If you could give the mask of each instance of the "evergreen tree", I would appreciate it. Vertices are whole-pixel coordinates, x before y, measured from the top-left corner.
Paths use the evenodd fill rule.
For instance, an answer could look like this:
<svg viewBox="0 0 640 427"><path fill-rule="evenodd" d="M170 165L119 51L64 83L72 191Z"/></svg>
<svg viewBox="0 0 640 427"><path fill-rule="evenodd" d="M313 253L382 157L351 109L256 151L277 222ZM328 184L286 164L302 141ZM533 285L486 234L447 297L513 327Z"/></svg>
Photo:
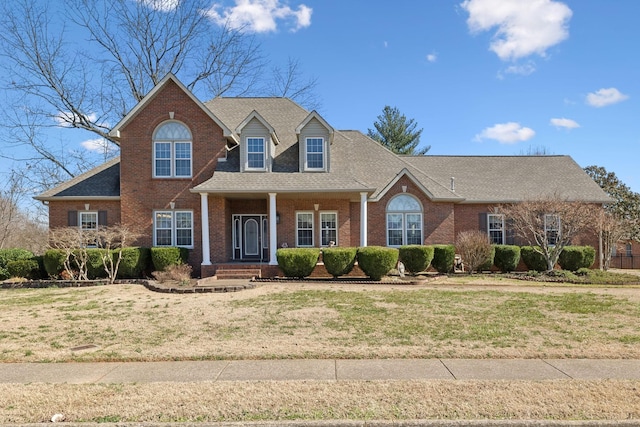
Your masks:
<svg viewBox="0 0 640 427"><path fill-rule="evenodd" d="M397 107L385 106L382 114L377 117L377 121L374 124L375 130L368 129L368 136L377 141L396 154L417 155L424 155L430 149L430 145L421 149L417 149L423 129L416 130L417 124L414 119L407 120L406 116L401 114Z"/></svg>

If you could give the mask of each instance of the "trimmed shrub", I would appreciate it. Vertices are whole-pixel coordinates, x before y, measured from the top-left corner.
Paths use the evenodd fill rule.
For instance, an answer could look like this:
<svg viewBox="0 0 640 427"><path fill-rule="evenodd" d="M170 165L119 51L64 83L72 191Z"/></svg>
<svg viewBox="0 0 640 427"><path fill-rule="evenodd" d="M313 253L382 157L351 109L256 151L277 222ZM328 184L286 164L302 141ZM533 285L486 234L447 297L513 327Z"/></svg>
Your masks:
<svg viewBox="0 0 640 427"><path fill-rule="evenodd" d="M317 264L320 254L320 249L314 248L281 248L276 251L277 262L286 277L291 277L302 278L311 275Z"/></svg>
<svg viewBox="0 0 640 427"><path fill-rule="evenodd" d="M455 245L434 245L434 255L431 264L438 272L443 273L450 273L453 269L455 258Z"/></svg>
<svg viewBox="0 0 640 427"><path fill-rule="evenodd" d="M495 249L496 251L495 245L492 244L490 248L490 252L489 256L485 262L476 268L478 272L487 270L491 270L491 269L495 262Z"/></svg>
<svg viewBox="0 0 640 427"><path fill-rule="evenodd" d="M87 276L89 280L101 279L108 277L104 267L102 259L102 254L106 249L91 248L86 250L88 259L87 262Z"/></svg>
<svg viewBox="0 0 640 427"><path fill-rule="evenodd" d="M594 248L590 246L566 246L560 254L558 259L558 263L563 270L575 272L582 268L589 268L594 263L596 254Z"/></svg>
<svg viewBox="0 0 640 427"><path fill-rule="evenodd" d="M434 250L433 246L417 245L407 245L399 247L399 259L404 265L407 272L414 274L427 270L434 257Z"/></svg>
<svg viewBox="0 0 640 427"><path fill-rule="evenodd" d="M354 267L357 255L357 248L335 248L326 248L322 250L323 261L327 272L335 278L347 274L352 271L353 267Z"/></svg>
<svg viewBox="0 0 640 427"><path fill-rule="evenodd" d="M46 251L43 257L45 269L48 276L54 278L59 277L64 270L64 261L66 257L64 251L56 249L51 249Z"/></svg>
<svg viewBox="0 0 640 427"><path fill-rule="evenodd" d="M12 277L17 277L34 280L33 279L40 279L40 268L37 260L33 259L20 259L8 262L6 268L11 278Z"/></svg>
<svg viewBox="0 0 640 427"><path fill-rule="evenodd" d="M357 258L359 266L366 275L373 280L379 280L391 270L396 267L398 261L399 253L398 249L378 246L359 247L357 253Z"/></svg>
<svg viewBox="0 0 640 427"><path fill-rule="evenodd" d="M501 272L506 273L516 270L520 260L521 252L520 247L515 245L495 245L494 265L498 268Z"/></svg>
<svg viewBox="0 0 640 427"><path fill-rule="evenodd" d="M149 271L151 266L151 253L150 248L144 247L130 247L122 249L122 256L118 271L118 278L140 278L144 277L145 273ZM117 251L114 251L113 258L117 257Z"/></svg>
<svg viewBox="0 0 640 427"><path fill-rule="evenodd" d="M33 258L34 254L30 251L23 249L15 248L10 249L0 249L0 280L10 279L11 275L7 268L8 264L13 261L22 260L27 260Z"/></svg>
<svg viewBox="0 0 640 427"><path fill-rule="evenodd" d="M540 253L535 251L534 247L528 246L524 246L520 248L521 254L521 258L529 270L533 270L541 272L547 271L547 263L545 257Z"/></svg>
<svg viewBox="0 0 640 427"><path fill-rule="evenodd" d="M188 249L181 247L152 247L150 250L151 258L154 270L159 271L164 271L168 266L175 265L186 264L188 257Z"/></svg>

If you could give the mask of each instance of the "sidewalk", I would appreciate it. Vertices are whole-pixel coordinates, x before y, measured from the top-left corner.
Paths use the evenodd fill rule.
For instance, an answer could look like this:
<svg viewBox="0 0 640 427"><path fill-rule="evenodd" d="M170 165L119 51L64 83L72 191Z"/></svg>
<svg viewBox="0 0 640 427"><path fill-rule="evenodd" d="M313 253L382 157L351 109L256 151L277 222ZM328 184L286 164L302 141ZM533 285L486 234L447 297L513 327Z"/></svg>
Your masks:
<svg viewBox="0 0 640 427"><path fill-rule="evenodd" d="M118 362L94 363L0 363L0 383L66 383L73 384L226 381L364 381L387 380L527 380L576 379L580 380L619 379L640 380L640 360L546 359L431 359L330 360L285 359L281 360L188 361L174 362Z"/></svg>

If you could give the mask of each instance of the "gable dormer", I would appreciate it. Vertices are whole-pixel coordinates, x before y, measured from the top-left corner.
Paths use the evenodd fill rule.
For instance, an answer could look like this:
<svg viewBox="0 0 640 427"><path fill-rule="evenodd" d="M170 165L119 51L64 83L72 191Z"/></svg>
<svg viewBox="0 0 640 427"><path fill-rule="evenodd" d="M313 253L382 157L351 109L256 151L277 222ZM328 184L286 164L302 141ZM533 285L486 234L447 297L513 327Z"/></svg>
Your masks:
<svg viewBox="0 0 640 427"><path fill-rule="evenodd" d="M271 171L275 149L279 142L274 129L258 112L254 110L244 119L236 129L236 133L239 135L240 143L240 168L241 172L266 172Z"/></svg>
<svg viewBox="0 0 640 427"><path fill-rule="evenodd" d="M330 147L333 141L334 130L314 109L296 129L300 156L299 160L300 164L300 171L305 172L328 172L330 169Z"/></svg>

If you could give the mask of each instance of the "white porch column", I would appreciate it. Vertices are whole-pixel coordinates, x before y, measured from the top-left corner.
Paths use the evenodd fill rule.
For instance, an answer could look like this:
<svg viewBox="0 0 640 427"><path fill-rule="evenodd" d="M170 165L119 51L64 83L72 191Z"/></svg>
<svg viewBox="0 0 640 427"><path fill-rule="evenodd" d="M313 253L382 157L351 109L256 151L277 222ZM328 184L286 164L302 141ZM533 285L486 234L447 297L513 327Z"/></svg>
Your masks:
<svg viewBox="0 0 640 427"><path fill-rule="evenodd" d="M277 242L276 205L276 193L269 193L269 265L277 265L276 251L277 249Z"/></svg>
<svg viewBox="0 0 640 427"><path fill-rule="evenodd" d="M368 197L366 192L360 192L361 199L360 222L360 236L361 234L360 245L362 247L366 247L367 245L368 214L367 211L367 199Z"/></svg>
<svg viewBox="0 0 640 427"><path fill-rule="evenodd" d="M200 193L201 197L201 222L202 244L202 265L211 265L210 246L209 222L208 203L208 193Z"/></svg>

